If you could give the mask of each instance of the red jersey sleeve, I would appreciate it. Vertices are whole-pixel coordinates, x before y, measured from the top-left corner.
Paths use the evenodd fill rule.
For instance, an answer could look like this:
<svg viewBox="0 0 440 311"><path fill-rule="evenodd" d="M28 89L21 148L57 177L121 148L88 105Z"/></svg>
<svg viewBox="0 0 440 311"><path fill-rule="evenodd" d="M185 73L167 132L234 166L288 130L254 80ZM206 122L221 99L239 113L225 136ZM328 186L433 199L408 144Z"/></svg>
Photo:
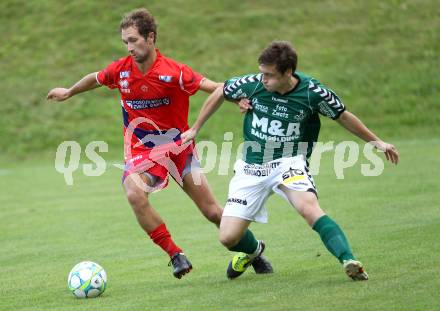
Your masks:
<svg viewBox="0 0 440 311"><path fill-rule="evenodd" d="M200 82L204 79L204 76L195 71L194 71L188 66L184 64L180 66L180 68L179 85L181 90L190 95L194 94L198 91L200 86Z"/></svg>
<svg viewBox="0 0 440 311"><path fill-rule="evenodd" d="M97 73L96 79L99 84L101 85L105 85L111 89L117 88L118 86L118 80L117 82L118 73L117 68L118 62L115 61L110 64L105 68Z"/></svg>

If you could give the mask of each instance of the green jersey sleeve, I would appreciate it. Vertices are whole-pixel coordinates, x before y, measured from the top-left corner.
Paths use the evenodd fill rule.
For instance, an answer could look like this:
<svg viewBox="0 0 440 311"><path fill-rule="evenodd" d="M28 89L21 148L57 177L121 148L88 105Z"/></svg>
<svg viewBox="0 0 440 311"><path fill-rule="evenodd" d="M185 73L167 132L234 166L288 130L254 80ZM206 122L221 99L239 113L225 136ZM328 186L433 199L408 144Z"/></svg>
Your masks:
<svg viewBox="0 0 440 311"><path fill-rule="evenodd" d="M224 97L229 100L235 100L243 98L250 98L253 94L261 82L262 74L252 74L243 76L231 78L225 82L223 92Z"/></svg>
<svg viewBox="0 0 440 311"><path fill-rule="evenodd" d="M312 106L317 112L334 120L338 119L341 114L346 110L345 106L339 97L330 89L321 84L319 81L312 79L309 83L309 92Z"/></svg>

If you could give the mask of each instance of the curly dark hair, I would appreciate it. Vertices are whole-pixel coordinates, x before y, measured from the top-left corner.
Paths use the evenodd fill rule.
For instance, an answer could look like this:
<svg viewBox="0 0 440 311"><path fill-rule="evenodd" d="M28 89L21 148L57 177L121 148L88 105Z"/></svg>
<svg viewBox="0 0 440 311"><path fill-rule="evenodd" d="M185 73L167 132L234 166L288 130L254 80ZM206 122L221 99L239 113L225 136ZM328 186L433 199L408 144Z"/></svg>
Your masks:
<svg viewBox="0 0 440 311"><path fill-rule="evenodd" d="M154 17L149 11L144 8L140 8L132 11L126 14L123 18L120 24L120 30L125 29L132 26L136 27L140 35L146 39L148 38L149 33L154 32L154 42L156 42L157 34L157 25L155 21Z"/></svg>

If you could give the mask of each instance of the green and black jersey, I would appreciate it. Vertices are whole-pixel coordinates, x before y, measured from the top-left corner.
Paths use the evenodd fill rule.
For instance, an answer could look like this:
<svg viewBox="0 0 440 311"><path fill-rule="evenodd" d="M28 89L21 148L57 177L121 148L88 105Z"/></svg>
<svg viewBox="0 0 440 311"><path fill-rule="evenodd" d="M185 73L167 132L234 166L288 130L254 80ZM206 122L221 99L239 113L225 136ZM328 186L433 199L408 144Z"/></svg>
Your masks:
<svg viewBox="0 0 440 311"><path fill-rule="evenodd" d="M226 99L235 100L247 97L252 103L253 109L248 111L245 115L243 128L245 145L243 151L243 160L248 163L262 164L283 157L291 157L302 153L308 158L311 154L314 144L318 138L320 127L319 113L336 120L346 108L335 93L324 86L318 81L297 71L294 75L299 81L293 90L285 94L267 91L262 83L262 74L252 74L226 80L223 92Z"/></svg>

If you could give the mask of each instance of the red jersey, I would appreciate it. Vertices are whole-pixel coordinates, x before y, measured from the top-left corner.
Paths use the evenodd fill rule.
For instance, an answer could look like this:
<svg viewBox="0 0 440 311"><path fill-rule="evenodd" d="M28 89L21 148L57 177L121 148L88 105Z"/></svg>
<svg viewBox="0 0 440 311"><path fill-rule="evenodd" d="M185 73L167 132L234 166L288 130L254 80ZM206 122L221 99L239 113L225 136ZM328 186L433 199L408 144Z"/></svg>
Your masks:
<svg viewBox="0 0 440 311"><path fill-rule="evenodd" d="M107 86L112 89L117 87L121 95L121 101L125 133L130 123L134 133L131 137L131 141L125 141L126 146L130 145L132 154L137 154L156 146L180 140L180 134L188 129L189 96L195 94L199 88L201 82L204 77L200 74L194 71L189 66L177 62L160 54L156 48L157 57L155 61L145 74L140 72L132 56L122 58L112 63L98 73L96 79L99 84Z"/></svg>

